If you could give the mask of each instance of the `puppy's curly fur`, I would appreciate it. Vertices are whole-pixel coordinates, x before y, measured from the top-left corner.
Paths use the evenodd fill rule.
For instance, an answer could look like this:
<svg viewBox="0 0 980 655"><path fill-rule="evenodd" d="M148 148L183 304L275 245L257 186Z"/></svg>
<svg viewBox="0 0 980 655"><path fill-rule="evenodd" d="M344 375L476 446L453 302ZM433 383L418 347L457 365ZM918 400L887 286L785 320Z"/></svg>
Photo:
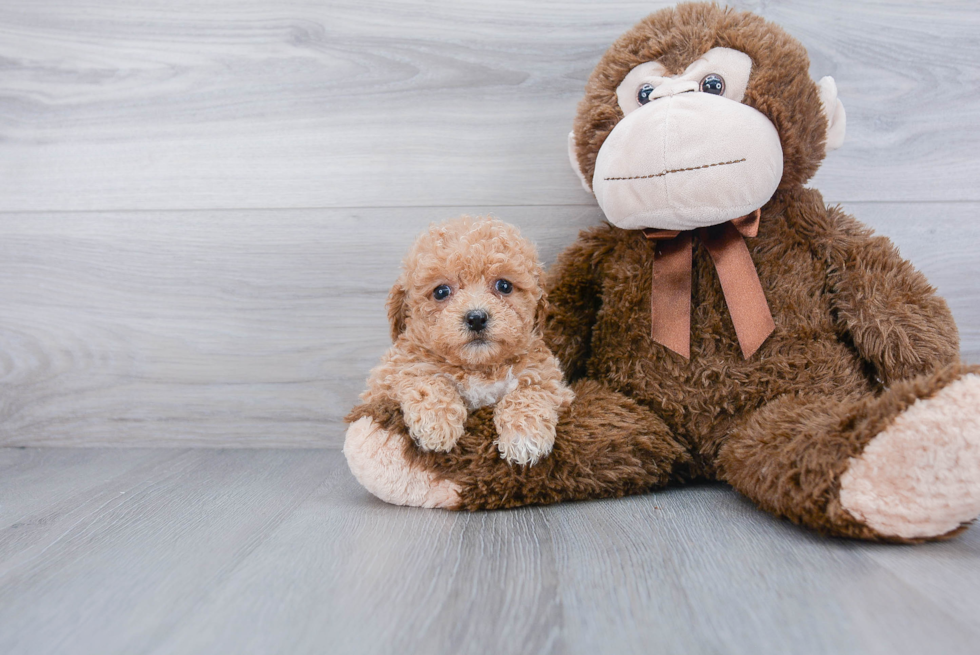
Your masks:
<svg viewBox="0 0 980 655"><path fill-rule="evenodd" d="M399 404L410 434L422 450L450 452L462 436L468 412L494 404L494 423L498 433L497 446L502 457L515 464L533 464L552 451L559 410L571 404L574 394L564 383L559 363L544 343L540 330L547 303L541 284L544 273L534 247L512 226L496 219L465 217L433 226L417 239L403 263L403 272L389 294L388 311L394 344L371 373L362 400L367 403L389 400Z"/></svg>

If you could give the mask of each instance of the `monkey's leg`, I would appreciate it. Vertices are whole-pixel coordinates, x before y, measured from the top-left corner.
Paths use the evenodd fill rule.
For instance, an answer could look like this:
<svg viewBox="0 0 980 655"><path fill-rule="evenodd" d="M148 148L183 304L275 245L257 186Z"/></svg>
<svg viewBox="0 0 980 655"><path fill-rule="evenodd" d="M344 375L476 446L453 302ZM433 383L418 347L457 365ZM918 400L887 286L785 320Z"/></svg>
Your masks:
<svg viewBox="0 0 980 655"><path fill-rule="evenodd" d="M485 408L470 416L464 436L450 453L420 452L406 435L397 407L363 406L353 412L344 449L351 470L364 487L383 500L396 504L470 510L502 508L591 498L612 497L640 493L666 485L671 479L684 477L691 460L688 450L656 415L626 397L589 380L572 385L577 397L570 408L560 416L554 448L550 454L533 466L515 466L502 459L495 443L492 408Z"/></svg>
<svg viewBox="0 0 980 655"><path fill-rule="evenodd" d="M758 410L729 435L717 459L720 476L767 511L832 535L901 542L928 540L951 536L980 514L980 376L976 370L956 364L932 374L897 383L878 395L860 393L842 398L800 395L783 396Z"/></svg>

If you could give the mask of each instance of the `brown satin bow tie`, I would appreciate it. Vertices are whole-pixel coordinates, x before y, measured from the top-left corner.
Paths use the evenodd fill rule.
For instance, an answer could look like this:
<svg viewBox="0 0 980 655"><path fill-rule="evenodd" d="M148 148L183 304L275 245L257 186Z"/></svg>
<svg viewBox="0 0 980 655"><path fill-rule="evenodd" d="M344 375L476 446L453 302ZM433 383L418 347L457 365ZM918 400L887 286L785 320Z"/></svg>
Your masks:
<svg viewBox="0 0 980 655"><path fill-rule="evenodd" d="M762 211L757 210L749 215L718 225L697 229L698 235L714 262L743 355L747 359L753 355L775 328L773 319L754 264L743 237L756 237ZM653 340L686 358L690 358L690 329L693 232L649 229L642 230L647 239L657 241L651 298Z"/></svg>

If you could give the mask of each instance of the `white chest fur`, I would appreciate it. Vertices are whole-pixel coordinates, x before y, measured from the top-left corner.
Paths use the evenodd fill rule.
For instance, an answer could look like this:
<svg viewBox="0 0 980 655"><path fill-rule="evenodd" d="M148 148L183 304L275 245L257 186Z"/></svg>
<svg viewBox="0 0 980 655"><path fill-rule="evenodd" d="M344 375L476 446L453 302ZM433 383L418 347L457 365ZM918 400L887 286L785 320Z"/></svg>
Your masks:
<svg viewBox="0 0 980 655"><path fill-rule="evenodd" d="M469 376L461 382L457 382L460 394L470 410L473 410L498 403L506 394L516 389L518 382L512 371L508 371L506 377L495 380L488 380L479 376Z"/></svg>

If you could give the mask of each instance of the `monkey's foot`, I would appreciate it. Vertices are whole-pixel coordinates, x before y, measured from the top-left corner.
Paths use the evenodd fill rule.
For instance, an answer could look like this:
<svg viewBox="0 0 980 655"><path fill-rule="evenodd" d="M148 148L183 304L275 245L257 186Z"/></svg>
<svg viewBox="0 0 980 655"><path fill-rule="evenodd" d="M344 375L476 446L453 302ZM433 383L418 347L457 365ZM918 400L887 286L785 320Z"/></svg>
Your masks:
<svg viewBox="0 0 980 655"><path fill-rule="evenodd" d="M860 456L851 459L847 470L841 478L840 502L849 513L883 535L912 539L936 537L950 532L980 516L980 375L970 374L951 383L930 398L918 400L895 419L891 425L869 442Z"/></svg>
<svg viewBox="0 0 980 655"><path fill-rule="evenodd" d="M401 439L380 428L370 417L362 417L350 425L347 431L343 450L350 470L361 485L376 497L391 504L432 508L455 509L459 503L459 487L448 480L437 480L434 473L415 467L406 459Z"/></svg>

